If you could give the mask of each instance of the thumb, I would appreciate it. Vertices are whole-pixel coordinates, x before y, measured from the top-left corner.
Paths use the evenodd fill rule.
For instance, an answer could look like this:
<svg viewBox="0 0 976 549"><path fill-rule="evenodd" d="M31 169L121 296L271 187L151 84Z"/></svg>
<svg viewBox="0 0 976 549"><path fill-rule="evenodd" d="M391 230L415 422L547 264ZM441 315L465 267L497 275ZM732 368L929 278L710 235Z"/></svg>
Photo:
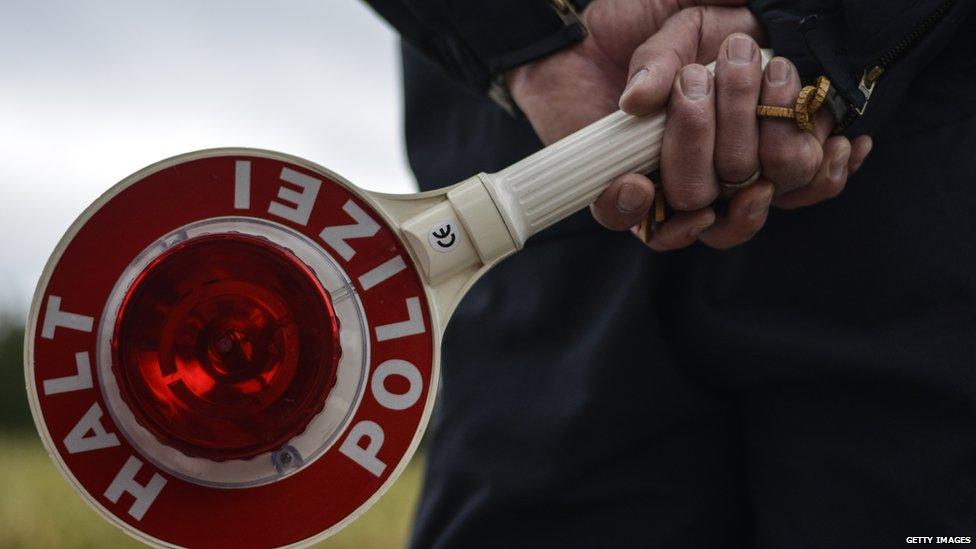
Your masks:
<svg viewBox="0 0 976 549"><path fill-rule="evenodd" d="M747 34L759 41L763 33L759 24L748 8L733 8L702 6L682 10L667 20L660 30L649 38L634 51L629 66L628 83L619 101L619 107L627 113L635 115L646 115L661 110L667 102L675 76L683 66L693 63L709 63L714 60L721 44L728 35L737 32Z"/></svg>

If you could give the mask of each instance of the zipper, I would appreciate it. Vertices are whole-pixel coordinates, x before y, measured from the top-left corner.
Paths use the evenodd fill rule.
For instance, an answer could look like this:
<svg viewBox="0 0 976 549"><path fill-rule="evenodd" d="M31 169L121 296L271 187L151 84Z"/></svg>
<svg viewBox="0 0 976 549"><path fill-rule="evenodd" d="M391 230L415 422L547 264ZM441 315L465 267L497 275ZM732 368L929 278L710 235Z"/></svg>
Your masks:
<svg viewBox="0 0 976 549"><path fill-rule="evenodd" d="M958 0L946 0L907 35L881 56L874 64L870 65L863 70L858 86L865 99L864 103L859 107L850 104L847 114L834 131L838 133L842 132L864 113L879 79L889 67L900 59L926 35L930 29L938 23Z"/></svg>

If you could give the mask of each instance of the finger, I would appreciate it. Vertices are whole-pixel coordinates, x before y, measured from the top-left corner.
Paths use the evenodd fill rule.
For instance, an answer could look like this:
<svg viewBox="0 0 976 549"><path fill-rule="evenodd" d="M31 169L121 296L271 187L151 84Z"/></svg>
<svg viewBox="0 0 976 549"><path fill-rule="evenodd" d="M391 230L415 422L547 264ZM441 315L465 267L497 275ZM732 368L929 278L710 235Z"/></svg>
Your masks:
<svg viewBox="0 0 976 549"><path fill-rule="evenodd" d="M822 152L818 139L808 131L800 130L792 120L762 118L760 122L760 133L759 154L763 175L775 183L777 195L797 189L808 183L814 176L821 163ZM765 71L760 98L760 104L793 108L800 89L800 80L795 68L788 60L777 56L768 65Z"/></svg>
<svg viewBox="0 0 976 549"><path fill-rule="evenodd" d="M746 9L705 6L684 9L668 19L658 32L654 34L636 49L631 57L628 75L628 84L620 99L619 105L622 110L632 115L644 115L661 110L666 104L673 80L683 66L697 62L706 63L714 60L719 46L728 35L734 32L741 32L758 39L762 34L762 30L754 16Z"/></svg>
<svg viewBox="0 0 976 549"><path fill-rule="evenodd" d="M652 182L645 176L638 174L628 174L615 178L591 206L591 213L598 223L611 230L625 230L639 224L646 215L652 204L654 196L654 187Z"/></svg>
<svg viewBox="0 0 976 549"><path fill-rule="evenodd" d="M849 169L851 174L855 173L860 167L872 149L873 145L872 137L865 135L855 137L852 143L852 150L850 158Z"/></svg>
<svg viewBox="0 0 976 549"><path fill-rule="evenodd" d="M814 128L809 132L815 137L816 141L822 145L831 134L835 123L834 117L829 108L822 106L813 116Z"/></svg>
<svg viewBox="0 0 976 549"><path fill-rule="evenodd" d="M766 220L774 191L773 185L769 180L761 179L749 186L736 192L730 200L726 214L719 217L714 224L701 234L700 239L708 246L719 249L726 249L744 243L753 237L762 227Z"/></svg>
<svg viewBox="0 0 976 549"><path fill-rule="evenodd" d="M692 211L705 207L717 198L719 190L715 178L713 157L715 133L715 111L712 75L701 65L692 64L685 67L674 82L674 89L668 109L660 158L663 189L668 202L675 210Z"/></svg>
<svg viewBox="0 0 976 549"><path fill-rule="evenodd" d="M720 49L715 70L715 97L717 118L714 162L717 177L728 182L741 182L753 175L759 169L758 148L759 130L756 108L759 97L762 75L758 46L752 38L743 34L734 34L727 38Z"/></svg>
<svg viewBox="0 0 976 549"><path fill-rule="evenodd" d="M848 166L852 148L847 138L843 136L833 136L824 143L823 152L824 159L817 173L809 184L797 190L786 193L776 197L774 203L778 208L791 209L813 205L833 198L842 192L846 184L848 176Z"/></svg>
<svg viewBox="0 0 976 549"><path fill-rule="evenodd" d="M686 247L696 242L700 235L714 223L715 215L710 207L693 212L678 212L670 218L652 234L651 238L645 242L647 246L656 251L668 251ZM639 229L635 227L630 230L640 239Z"/></svg>

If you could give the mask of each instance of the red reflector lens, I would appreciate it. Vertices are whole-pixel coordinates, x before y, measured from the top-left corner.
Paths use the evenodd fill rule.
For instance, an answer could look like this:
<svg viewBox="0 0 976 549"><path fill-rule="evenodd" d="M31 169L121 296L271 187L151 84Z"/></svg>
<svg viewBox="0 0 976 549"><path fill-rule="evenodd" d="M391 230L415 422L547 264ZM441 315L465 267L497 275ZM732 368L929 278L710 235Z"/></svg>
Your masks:
<svg viewBox="0 0 976 549"><path fill-rule="evenodd" d="M198 237L174 246L152 261L133 283L121 305L113 339L114 369L122 396L138 421L163 443L190 455L214 460L247 459L277 449L304 431L312 418L320 412L335 381L340 353L337 322L328 295L312 271L290 252L262 238L236 234Z"/></svg>

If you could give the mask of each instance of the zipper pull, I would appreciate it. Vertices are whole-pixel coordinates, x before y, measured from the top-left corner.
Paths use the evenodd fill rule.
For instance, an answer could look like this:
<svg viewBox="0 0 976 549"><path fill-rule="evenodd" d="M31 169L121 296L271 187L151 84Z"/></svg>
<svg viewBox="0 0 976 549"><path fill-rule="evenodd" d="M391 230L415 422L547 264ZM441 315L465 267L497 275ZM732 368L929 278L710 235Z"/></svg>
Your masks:
<svg viewBox="0 0 976 549"><path fill-rule="evenodd" d="M884 73L885 69L882 65L876 65L867 69L863 72L858 86L865 99L864 104L859 108L854 107L858 115L863 115L879 78Z"/></svg>

